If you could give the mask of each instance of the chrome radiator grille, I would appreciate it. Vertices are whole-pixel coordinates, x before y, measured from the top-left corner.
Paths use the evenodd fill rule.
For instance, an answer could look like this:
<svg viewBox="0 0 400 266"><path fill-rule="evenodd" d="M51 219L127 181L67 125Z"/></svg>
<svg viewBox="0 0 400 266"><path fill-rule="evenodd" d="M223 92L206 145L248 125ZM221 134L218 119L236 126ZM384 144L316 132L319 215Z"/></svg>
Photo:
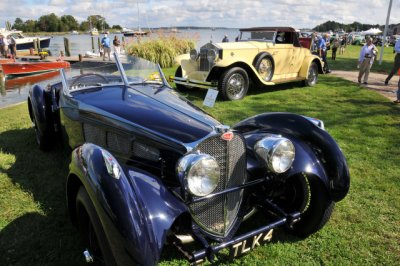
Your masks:
<svg viewBox="0 0 400 266"><path fill-rule="evenodd" d="M207 58L207 55L208 49L200 49L200 71L210 71L210 70L215 64L215 62L210 63Z"/></svg>
<svg viewBox="0 0 400 266"><path fill-rule="evenodd" d="M214 193L225 190L227 188L243 184L246 180L246 169L245 144L243 138L239 135L234 135L234 138L230 141L223 140L218 136L211 137L198 145L195 150L201 153L212 155L218 161L220 168L220 180ZM189 207L192 213L194 220L204 229L210 233L217 236L226 236L229 232L233 225L239 209L243 193L242 190L214 197L206 200L190 204Z"/></svg>

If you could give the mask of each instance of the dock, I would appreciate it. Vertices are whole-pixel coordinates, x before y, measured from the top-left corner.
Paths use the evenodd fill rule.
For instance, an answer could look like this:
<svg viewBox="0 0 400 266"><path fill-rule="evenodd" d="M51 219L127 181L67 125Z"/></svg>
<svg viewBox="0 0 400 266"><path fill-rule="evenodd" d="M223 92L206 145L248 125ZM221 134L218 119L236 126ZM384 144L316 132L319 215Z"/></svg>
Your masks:
<svg viewBox="0 0 400 266"><path fill-rule="evenodd" d="M72 64L79 62L104 62L102 58L103 57L94 57L74 56L65 56L61 58L63 59L61 60L66 61ZM16 59L23 61L36 61L40 60L40 56L38 55L17 55ZM54 62L55 61L60 60L60 57L51 56L47 56L44 60L45 61L50 61Z"/></svg>

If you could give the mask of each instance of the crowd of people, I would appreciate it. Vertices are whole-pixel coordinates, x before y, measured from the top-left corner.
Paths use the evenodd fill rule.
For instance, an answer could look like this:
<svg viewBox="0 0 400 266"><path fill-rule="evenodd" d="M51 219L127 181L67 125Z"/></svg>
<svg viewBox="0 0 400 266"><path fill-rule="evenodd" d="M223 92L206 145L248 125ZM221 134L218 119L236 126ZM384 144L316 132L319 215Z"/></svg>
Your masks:
<svg viewBox="0 0 400 266"><path fill-rule="evenodd" d="M11 58L15 59L16 53L16 42L15 40L11 35L10 38L6 38L4 35L0 34L0 56L7 58Z"/></svg>
<svg viewBox="0 0 400 266"><path fill-rule="evenodd" d="M314 54L319 55L324 63L325 73L330 73L329 65L327 59L327 54L328 50L332 49L332 60L336 60L336 56L338 49L340 54L344 54L346 47L349 42L347 35L334 38L331 42L330 34L326 33L319 37L315 31L312 35L313 43L311 49ZM358 60L357 67L359 70L358 79L358 83L368 84L368 79L371 68L373 64L378 53L378 51L371 37L366 37L366 41L365 45L361 47L360 54ZM391 71L383 84L387 85L392 77L397 73L399 73L400 65L400 40L399 38L395 44L394 51L396 54L393 67ZM397 94L397 99L393 102L399 105L400 101L400 78L399 78Z"/></svg>

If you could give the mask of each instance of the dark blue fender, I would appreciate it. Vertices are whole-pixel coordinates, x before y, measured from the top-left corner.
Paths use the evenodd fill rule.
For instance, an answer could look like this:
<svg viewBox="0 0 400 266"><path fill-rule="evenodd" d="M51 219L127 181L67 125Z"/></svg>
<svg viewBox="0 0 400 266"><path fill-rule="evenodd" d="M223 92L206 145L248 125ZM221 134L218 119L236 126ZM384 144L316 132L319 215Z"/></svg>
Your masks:
<svg viewBox="0 0 400 266"><path fill-rule="evenodd" d="M120 178L116 179L108 174L100 147L87 143L73 150L69 176L67 183L67 193L69 209L72 217L75 217L75 198L77 186L77 178L87 191L94 205L100 219L116 261L118 265L153 265L158 263L168 231L178 216L187 211L186 206L174 196L165 187L156 177L132 167L121 166L123 170Z"/></svg>
<svg viewBox="0 0 400 266"><path fill-rule="evenodd" d="M296 157L292 168L285 174L289 175L301 172L314 174L320 178L326 186L331 195L331 198L335 201L339 201L345 197L349 190L350 186L350 175L346 160L341 150L333 138L324 130L320 128L302 116L289 113L264 113L244 120L235 125L234 129L244 134L248 147L252 150L256 141L263 137L263 134L269 133L280 134L292 140L296 149ZM254 159L249 161L249 167L256 167L257 161Z"/></svg>
<svg viewBox="0 0 400 266"><path fill-rule="evenodd" d="M36 118L36 124L40 132L44 135L49 136L54 134L53 119L51 107L51 100L50 96L46 93L42 87L38 85L36 85L30 89L29 94L29 99L31 106L28 102L31 119Z"/></svg>

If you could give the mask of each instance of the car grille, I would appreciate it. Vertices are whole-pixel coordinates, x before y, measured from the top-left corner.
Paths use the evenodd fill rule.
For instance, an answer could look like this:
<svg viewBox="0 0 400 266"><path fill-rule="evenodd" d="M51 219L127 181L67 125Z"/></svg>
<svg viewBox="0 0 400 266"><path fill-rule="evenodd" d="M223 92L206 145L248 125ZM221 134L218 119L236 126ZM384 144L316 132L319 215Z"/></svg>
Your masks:
<svg viewBox="0 0 400 266"><path fill-rule="evenodd" d="M229 141L222 140L220 136L215 136L208 139L199 144L195 149L195 151L213 156L217 160L220 167L220 180L214 193L224 190L228 188L243 184L246 180L246 163L244 139L239 135L235 134L233 139ZM189 205L191 211L194 219L202 228L213 235L220 237L228 234L233 226L238 212L243 194L243 190L228 193L205 200L193 203Z"/></svg>
<svg viewBox="0 0 400 266"><path fill-rule="evenodd" d="M208 61L207 56L208 49L200 49L200 71L209 71L215 64L215 62L211 62L211 63Z"/></svg>

